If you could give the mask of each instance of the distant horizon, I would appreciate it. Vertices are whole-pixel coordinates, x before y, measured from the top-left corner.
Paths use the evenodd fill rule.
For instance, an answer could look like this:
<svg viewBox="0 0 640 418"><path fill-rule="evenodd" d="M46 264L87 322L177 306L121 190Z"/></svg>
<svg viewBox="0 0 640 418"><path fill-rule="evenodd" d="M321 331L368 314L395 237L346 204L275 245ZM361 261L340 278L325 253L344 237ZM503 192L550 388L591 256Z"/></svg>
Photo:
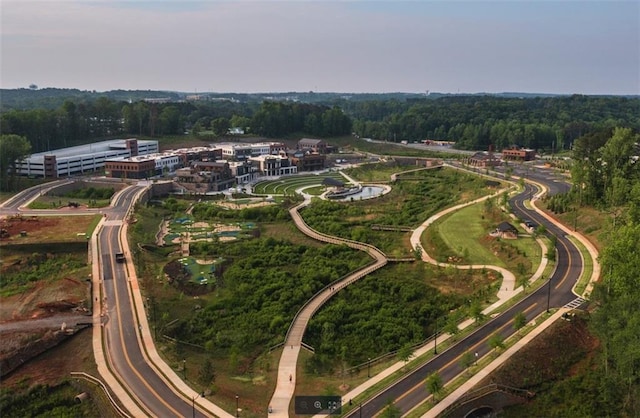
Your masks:
<svg viewBox="0 0 640 418"><path fill-rule="evenodd" d="M574 92L570 93L555 93L535 91L508 91L490 92L486 91L470 92L453 92L435 91L423 92L401 91L364 91L360 92L346 91L253 91L249 92L229 91L187 91L163 89L147 89L135 88L131 89L115 88L107 90L85 89L74 87L57 87L51 86L32 88L29 86L25 87L12 87L10 88L0 87L0 90L26 90L37 91L50 89L63 90L75 90L97 94L117 91L160 92L194 95L206 94L229 95L237 94L242 95L295 94L323 94L364 95L368 94L375 95L389 95L394 94L417 95L427 97L431 95L512 95L517 94L534 95L557 96L571 96L575 95L582 96L640 96L640 92L629 94L602 93L592 94Z"/></svg>
<svg viewBox="0 0 640 418"><path fill-rule="evenodd" d="M248 94L255 92L333 92L383 94L390 92L443 92L447 94L498 94L502 92L544 92L548 95L634 95L640 93L640 2L634 0L550 1L525 0L509 1L482 0L356 1L193 0L99 1L88 0L2 0L0 82L1 88L19 88L30 84L60 86L90 91L139 90L190 92L232 92Z"/></svg>

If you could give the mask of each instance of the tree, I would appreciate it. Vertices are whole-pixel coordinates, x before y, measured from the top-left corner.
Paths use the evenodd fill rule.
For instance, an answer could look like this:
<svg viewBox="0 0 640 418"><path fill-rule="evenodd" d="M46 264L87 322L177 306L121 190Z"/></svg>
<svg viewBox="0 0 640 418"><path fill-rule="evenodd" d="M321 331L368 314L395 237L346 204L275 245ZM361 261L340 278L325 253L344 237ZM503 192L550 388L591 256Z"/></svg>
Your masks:
<svg viewBox="0 0 640 418"><path fill-rule="evenodd" d="M482 311L482 307L479 301L478 300L474 300L471 304L469 308L470 310L470 315L476 322L480 322L484 320L485 316Z"/></svg>
<svg viewBox="0 0 640 418"><path fill-rule="evenodd" d="M215 371L211 359L207 357L201 368L199 372L199 380L202 385L207 386L215 381Z"/></svg>
<svg viewBox="0 0 640 418"><path fill-rule="evenodd" d="M473 354L469 351L465 351L461 357L460 362L460 366L464 369L466 370L471 367L474 363L475 359Z"/></svg>
<svg viewBox="0 0 640 418"><path fill-rule="evenodd" d="M403 361L405 365L407 364L409 360L413 357L413 352L412 347L408 344L407 344L403 346L398 350L398 358L402 361Z"/></svg>
<svg viewBox="0 0 640 418"><path fill-rule="evenodd" d="M427 391L433 395L433 402L436 403L437 399L444 389L442 379L438 372L434 372L426 378L425 384Z"/></svg>
<svg viewBox="0 0 640 418"><path fill-rule="evenodd" d="M527 322L525 314L521 311L518 311L514 316L514 328L517 332L518 331L523 328L526 324Z"/></svg>
<svg viewBox="0 0 640 418"><path fill-rule="evenodd" d="M244 130L246 130L250 125L250 119L244 116L234 115L233 115L230 120L230 127L236 128L240 128Z"/></svg>
<svg viewBox="0 0 640 418"><path fill-rule="evenodd" d="M416 260L421 260L422 258L422 249L421 245L418 244L414 249L413 253Z"/></svg>
<svg viewBox="0 0 640 418"><path fill-rule="evenodd" d="M528 287L530 286L529 279L527 276L521 275L519 277L518 275L517 285L522 287L525 294Z"/></svg>
<svg viewBox="0 0 640 418"><path fill-rule="evenodd" d="M488 341L489 344L492 349L496 350L501 349L505 347L504 340L504 339L500 333L496 332L491 335L491 336Z"/></svg>
<svg viewBox="0 0 640 418"><path fill-rule="evenodd" d="M384 410L382 411L381 418L400 418L402 415L402 411L394 404L393 404L392 400L389 400Z"/></svg>
<svg viewBox="0 0 640 418"><path fill-rule="evenodd" d="M11 192L16 173L16 162L25 158L31 151L31 145L25 137L12 134L7 135L0 135L0 179L2 179L0 182L2 190Z"/></svg>
<svg viewBox="0 0 640 418"><path fill-rule="evenodd" d="M215 136L221 136L227 134L228 131L230 127L230 123L228 119L223 117L219 117L219 118L214 119L211 124L211 128Z"/></svg>

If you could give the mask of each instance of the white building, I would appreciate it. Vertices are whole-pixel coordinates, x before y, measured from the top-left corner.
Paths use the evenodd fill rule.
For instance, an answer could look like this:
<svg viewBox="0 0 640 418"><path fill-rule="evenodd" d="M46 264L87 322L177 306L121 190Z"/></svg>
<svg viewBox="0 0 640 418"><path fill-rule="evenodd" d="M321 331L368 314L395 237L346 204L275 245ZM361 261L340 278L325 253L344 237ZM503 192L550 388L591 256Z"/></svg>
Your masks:
<svg viewBox="0 0 640 418"><path fill-rule="evenodd" d="M127 157L151 154L159 151L158 141L146 140L139 140L134 139L118 139L71 147L46 152L36 153L16 164L17 174L38 177L63 177L103 170L106 160L121 157Z"/></svg>
<svg viewBox="0 0 640 418"><path fill-rule="evenodd" d="M250 161L258 166L259 173L263 176L280 176L293 174L297 174L297 166L291 164L287 156L273 155L259 155L261 156L251 157Z"/></svg>
<svg viewBox="0 0 640 418"><path fill-rule="evenodd" d="M267 142L247 144L245 143L234 143L230 142L228 143L215 144L215 147L222 149L222 156L226 159L245 160L251 157L254 157L262 155L278 155L282 152L286 152L286 145L279 142Z"/></svg>

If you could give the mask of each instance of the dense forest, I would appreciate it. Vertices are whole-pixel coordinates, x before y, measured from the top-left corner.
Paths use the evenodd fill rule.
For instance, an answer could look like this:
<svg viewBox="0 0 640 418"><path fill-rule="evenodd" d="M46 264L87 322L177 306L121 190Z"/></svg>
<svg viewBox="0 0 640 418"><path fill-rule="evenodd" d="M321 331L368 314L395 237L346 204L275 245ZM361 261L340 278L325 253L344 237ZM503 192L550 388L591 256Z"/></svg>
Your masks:
<svg viewBox="0 0 640 418"><path fill-rule="evenodd" d="M561 386L558 393L564 391L578 397L592 411L600 411L593 416L640 416L640 313L638 309L640 298L640 254L637 250L637 245L640 240L640 165L638 161L640 136L629 129L616 128L610 137L598 135L586 135L577 140L574 149L574 162L572 172L572 181L576 185L570 193L550 198L550 208L559 213L587 206L595 207L610 215L606 236L602 237L605 243L600 255L602 275L591 296L592 304L597 307L591 315L591 328L600 341L600 349L597 355L597 367L584 374L579 374Z"/></svg>
<svg viewBox="0 0 640 418"><path fill-rule="evenodd" d="M577 139L584 135L609 134L614 127L624 127L640 131L640 99L636 97L575 96L545 97L504 97L472 95L451 96L383 95L381 99L366 95L356 99L349 95L307 94L303 98L325 97L310 103L291 95L230 97L218 100L187 101L173 93L164 96L171 101L164 103L150 103L139 98L156 98L161 93L123 92L104 93L96 97L72 91L60 104L51 108L51 103L59 103L64 95L42 96L42 106L3 107L0 123L0 134L14 134L25 137L31 144L31 152L39 152L113 137L181 135L186 132L196 135L224 136L230 128L242 128L250 134L276 139L290 135L324 137L353 134L363 137L398 142L403 140L416 141L427 139L455 141L456 148L486 150L492 144L496 150L515 145L551 152L571 149Z"/></svg>

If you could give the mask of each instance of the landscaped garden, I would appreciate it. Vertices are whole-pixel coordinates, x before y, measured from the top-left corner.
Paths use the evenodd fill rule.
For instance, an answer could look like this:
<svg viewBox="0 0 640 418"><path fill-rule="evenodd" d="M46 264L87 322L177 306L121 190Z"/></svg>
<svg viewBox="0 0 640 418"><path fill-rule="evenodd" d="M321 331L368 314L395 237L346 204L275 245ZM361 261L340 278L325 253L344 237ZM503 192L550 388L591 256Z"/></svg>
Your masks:
<svg viewBox="0 0 640 418"><path fill-rule="evenodd" d="M136 215L137 222L131 228L135 240L143 240L142 249L134 254L148 304L150 318L160 349L168 363L184 374L198 390L207 390L212 401L231 409L237 393L244 401L244 416L262 416L275 382L276 352L269 353L268 348L282 342L292 318L302 304L321 288L371 261L366 254L344 246L324 245L303 236L289 221L287 206L273 205L237 210L221 208L209 202L195 203L189 215L185 214L189 203L168 198L169 204L155 207L139 206ZM195 234L194 226L206 223L210 226L218 224L252 226L251 233L244 239L229 241L215 239L190 242L190 257L181 256L178 243L156 246L153 232L167 216L180 221L175 225L180 234ZM170 281L166 268L170 264L184 278ZM191 260L215 260L215 271L211 272L206 264L198 265ZM207 277L207 283L197 280L200 276ZM185 357L187 361L186 371L182 370ZM255 386L265 386L256 391Z"/></svg>
<svg viewBox="0 0 640 418"><path fill-rule="evenodd" d="M410 180L400 180L393 183L390 193L374 199L350 202L316 201L302 211L302 215L309 226L321 232L374 245L391 257L412 257L414 253L409 242L411 231L440 210L496 191L498 184L476 176L453 170L439 168L414 172ZM406 166L394 165L381 165L381 174L376 174L374 166L366 166L371 179L388 178L393 171L397 172L406 170Z"/></svg>
<svg viewBox="0 0 640 418"><path fill-rule="evenodd" d="M245 405L247 416L261 416L272 392L279 351L268 349L281 343L295 313L316 291L371 261L367 255L344 246L326 245L309 239L297 231L290 221L288 209L296 200L292 195L286 203L236 209L205 201L191 204L170 199L163 208L138 207L138 221L132 228L140 239L148 228L157 230L159 222L169 217L167 232L174 234L174 239L163 242L165 248L152 245L148 235L142 251L136 254L146 295L149 299L152 323L164 356L170 365L182 372L197 390L206 389L213 401L232 410L235 394L250 401ZM388 266L341 291L313 317L304 340L316 349L315 354L304 360L304 387L317 391L342 393L363 379L362 362L426 340L435 330L436 317L441 327L452 331L463 317L472 317L493 298L502 277L490 270L462 270L437 268L421 262L407 262ZM317 200L302 212L306 221L314 228L326 233L375 244L394 257L414 257L405 228L413 229L433 214L457 203L495 192L500 184L453 170L436 169L419 171L394 183L391 193L373 200L341 203ZM222 225L246 228L242 240L222 241L214 229ZM470 212L461 218L467 223L482 223L482 214ZM183 279L168 281L167 265L173 265ZM180 255L179 242L190 239L189 257ZM373 173L371 178L390 176L392 170L386 165L382 175ZM183 370L183 357L194 365ZM391 231L376 229L377 225L397 228ZM256 384L263 387L257 397ZM287 192L303 187L299 183Z"/></svg>
<svg viewBox="0 0 640 418"><path fill-rule="evenodd" d="M306 175L286 176L276 180L269 180L256 183L253 188L253 193L259 195L290 195L295 194L296 190L302 188L307 188L313 186L320 186L325 178L331 178L347 184L347 180L339 172L331 171L310 175ZM315 188L317 195L323 192ZM305 192L310 193L306 189Z"/></svg>

